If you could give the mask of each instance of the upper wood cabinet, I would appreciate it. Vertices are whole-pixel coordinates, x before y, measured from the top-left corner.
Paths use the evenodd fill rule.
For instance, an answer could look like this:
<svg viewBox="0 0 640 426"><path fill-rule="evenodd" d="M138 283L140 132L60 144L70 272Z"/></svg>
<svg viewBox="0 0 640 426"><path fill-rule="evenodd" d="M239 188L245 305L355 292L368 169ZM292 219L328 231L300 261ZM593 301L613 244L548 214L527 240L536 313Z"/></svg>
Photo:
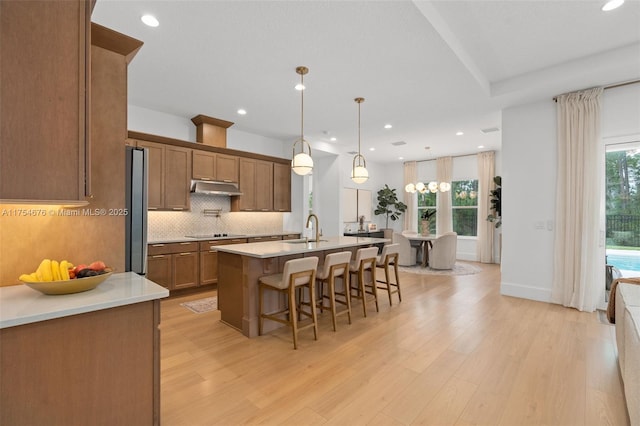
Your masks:
<svg viewBox="0 0 640 426"><path fill-rule="evenodd" d="M2 124L0 134L0 200L20 200L84 202L85 196L90 194L90 154L88 117L89 95L90 3L83 0L49 0L45 1L0 1L0 94L0 120Z"/></svg>
<svg viewBox="0 0 640 426"><path fill-rule="evenodd" d="M189 210L190 206L189 188L191 176L192 154L190 149L140 140L135 143L140 147L147 148L149 156L148 187L148 210Z"/></svg>
<svg viewBox="0 0 640 426"><path fill-rule="evenodd" d="M235 156L194 149L192 153L193 165L192 178L196 179L218 181L238 183L239 179L239 159Z"/></svg>
<svg viewBox="0 0 640 426"><path fill-rule="evenodd" d="M275 211L284 212L291 212L291 169L289 164L273 163L273 206Z"/></svg>
<svg viewBox="0 0 640 426"><path fill-rule="evenodd" d="M273 211L273 163L271 162L245 158L240 158L239 163L240 175L239 188L243 195L232 198L231 207L232 211Z"/></svg>

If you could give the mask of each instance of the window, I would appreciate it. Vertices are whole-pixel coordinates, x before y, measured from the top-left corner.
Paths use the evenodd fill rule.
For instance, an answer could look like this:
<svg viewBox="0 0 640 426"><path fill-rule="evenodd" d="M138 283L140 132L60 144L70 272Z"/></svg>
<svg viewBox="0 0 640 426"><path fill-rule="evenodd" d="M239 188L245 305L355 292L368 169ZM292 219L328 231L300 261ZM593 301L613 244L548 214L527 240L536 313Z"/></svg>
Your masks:
<svg viewBox="0 0 640 426"><path fill-rule="evenodd" d="M464 180L462 181L456 181L452 182L451 192L452 198L452 214L453 230L460 236L477 236L477 204L478 180Z"/></svg>
<svg viewBox="0 0 640 426"><path fill-rule="evenodd" d="M423 194L418 192L418 232L422 234L422 214L427 210L433 209L437 207L436 200L437 198L435 194L428 191ZM429 220L429 227L430 233L435 234L436 232L436 217L434 214Z"/></svg>

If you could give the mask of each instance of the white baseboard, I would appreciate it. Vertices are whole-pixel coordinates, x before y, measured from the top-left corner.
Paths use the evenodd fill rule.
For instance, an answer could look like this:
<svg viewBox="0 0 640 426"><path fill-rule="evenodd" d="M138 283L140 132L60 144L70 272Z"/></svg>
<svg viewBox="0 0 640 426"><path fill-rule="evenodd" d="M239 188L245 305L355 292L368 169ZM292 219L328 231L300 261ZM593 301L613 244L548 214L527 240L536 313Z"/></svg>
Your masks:
<svg viewBox="0 0 640 426"><path fill-rule="evenodd" d="M551 303L551 289L530 286L519 284L501 282L501 294L504 295L521 298L543 302Z"/></svg>

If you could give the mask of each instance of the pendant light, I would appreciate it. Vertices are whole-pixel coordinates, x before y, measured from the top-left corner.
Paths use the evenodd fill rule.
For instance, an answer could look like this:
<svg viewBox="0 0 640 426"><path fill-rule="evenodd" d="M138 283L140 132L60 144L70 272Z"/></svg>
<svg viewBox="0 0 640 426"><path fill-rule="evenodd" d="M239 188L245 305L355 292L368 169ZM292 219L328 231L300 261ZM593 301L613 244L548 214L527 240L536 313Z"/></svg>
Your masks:
<svg viewBox="0 0 640 426"><path fill-rule="evenodd" d="M368 172L366 168L366 162L365 157L361 155L360 130L360 104L366 99L359 97L354 99L358 106L358 154L354 156L351 175L351 179L358 184L366 182L368 180L369 176Z"/></svg>
<svg viewBox="0 0 640 426"><path fill-rule="evenodd" d="M304 138L304 90L305 90L303 82L304 75L308 73L309 69L303 66L296 67L296 71L301 77L300 87L301 95L301 137L293 144L293 151L291 167L294 172L299 175L307 175L313 170L313 161L311 157L311 148L308 142ZM296 154L296 145L300 145L300 152ZM305 151L305 145L308 152L308 155Z"/></svg>

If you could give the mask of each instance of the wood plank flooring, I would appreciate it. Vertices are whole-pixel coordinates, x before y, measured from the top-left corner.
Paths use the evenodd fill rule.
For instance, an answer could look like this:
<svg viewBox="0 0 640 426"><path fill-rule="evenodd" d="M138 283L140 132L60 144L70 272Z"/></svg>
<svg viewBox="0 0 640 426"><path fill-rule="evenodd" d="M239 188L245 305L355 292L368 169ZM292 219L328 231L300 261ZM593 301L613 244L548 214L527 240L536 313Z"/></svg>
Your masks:
<svg viewBox="0 0 640 426"><path fill-rule="evenodd" d="M610 425L629 425L617 363L614 327L600 322L597 313L583 313L555 305L502 296L499 291L500 276L499 265L479 265L484 271L470 276L436 276L401 273L403 302L390 306L385 292L380 299L380 311L363 318L359 303L353 308L353 323L349 326L345 315L338 318L338 331L333 333L329 314L321 314L319 340L314 342L311 329L300 333L299 350L293 350L290 331L285 328L252 340L219 322L220 311L196 314L178 304L214 295L215 291L162 301L161 327L161 423L166 426L265 424L272 425Z"/></svg>

